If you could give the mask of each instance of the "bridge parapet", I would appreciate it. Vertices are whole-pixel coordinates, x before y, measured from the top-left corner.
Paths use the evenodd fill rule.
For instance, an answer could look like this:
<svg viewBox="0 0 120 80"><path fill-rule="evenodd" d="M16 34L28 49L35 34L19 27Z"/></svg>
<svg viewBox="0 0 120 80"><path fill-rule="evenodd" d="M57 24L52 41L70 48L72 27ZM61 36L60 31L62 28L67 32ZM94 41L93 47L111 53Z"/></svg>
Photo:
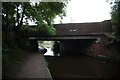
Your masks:
<svg viewBox="0 0 120 80"><path fill-rule="evenodd" d="M109 21L98 22L88 23L75 23L61 24L55 24L54 26L56 30L56 35L74 35L89 34L98 34L111 33L112 31L112 26L111 21L107 20Z"/></svg>

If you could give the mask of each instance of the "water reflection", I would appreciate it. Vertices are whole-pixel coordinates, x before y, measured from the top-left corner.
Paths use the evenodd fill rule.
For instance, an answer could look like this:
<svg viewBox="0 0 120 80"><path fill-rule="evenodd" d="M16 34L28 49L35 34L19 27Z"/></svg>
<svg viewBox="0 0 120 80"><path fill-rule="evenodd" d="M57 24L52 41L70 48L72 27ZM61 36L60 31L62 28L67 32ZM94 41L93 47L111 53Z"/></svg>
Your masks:
<svg viewBox="0 0 120 80"><path fill-rule="evenodd" d="M50 71L53 78L115 78L119 77L120 71L119 67L120 67L118 63L110 62L104 63L100 61L95 58L87 56L83 56L85 55L81 56L59 56L61 57L56 56L52 57L54 56L47 56L45 57L47 60L49 64L49 66L48 66Z"/></svg>
<svg viewBox="0 0 120 80"><path fill-rule="evenodd" d="M54 56L53 49L52 51L54 42L52 41L38 41L39 45L40 50L41 49L45 49L43 48L47 49L47 52L43 55L48 56Z"/></svg>
<svg viewBox="0 0 120 80"><path fill-rule="evenodd" d="M48 56L54 56L54 54L50 47L46 48L47 50L47 52L43 55L48 55L46 56L50 55Z"/></svg>

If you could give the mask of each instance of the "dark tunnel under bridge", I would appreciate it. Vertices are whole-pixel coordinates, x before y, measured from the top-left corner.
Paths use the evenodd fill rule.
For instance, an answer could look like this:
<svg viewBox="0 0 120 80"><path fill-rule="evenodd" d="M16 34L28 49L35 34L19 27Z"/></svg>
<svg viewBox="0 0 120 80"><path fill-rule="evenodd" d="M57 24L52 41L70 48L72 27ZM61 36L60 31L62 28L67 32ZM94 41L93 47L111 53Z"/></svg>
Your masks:
<svg viewBox="0 0 120 80"><path fill-rule="evenodd" d="M64 37L66 36L62 37L29 37L30 40L35 40L36 41L40 40L45 41L58 41L59 43L59 54L62 56L66 56L64 55L71 56L71 55L74 56L83 55L87 53L87 54L90 53L90 48L91 44L95 41L97 41L101 38L97 36L76 36L70 37L72 36L68 37L70 36Z"/></svg>
<svg viewBox="0 0 120 80"><path fill-rule="evenodd" d="M60 54L61 56L64 55L62 56L66 55L70 56L73 55L71 56L85 55L87 52L87 55L90 51L90 47L94 40L95 41L98 39L81 39L79 40L64 40L60 41Z"/></svg>

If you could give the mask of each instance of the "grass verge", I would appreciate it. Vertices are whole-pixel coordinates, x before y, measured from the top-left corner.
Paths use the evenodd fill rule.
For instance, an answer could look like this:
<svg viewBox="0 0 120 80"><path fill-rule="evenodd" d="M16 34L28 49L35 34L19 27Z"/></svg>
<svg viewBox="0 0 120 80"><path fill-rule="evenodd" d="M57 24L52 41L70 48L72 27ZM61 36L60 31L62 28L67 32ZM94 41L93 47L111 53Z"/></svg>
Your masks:
<svg viewBox="0 0 120 80"><path fill-rule="evenodd" d="M4 48L2 52L2 78L13 78L15 75L16 77L16 75L20 70L20 65L21 67L24 60L24 58L27 56L25 56L28 52L23 50L18 47L14 47L16 48Z"/></svg>

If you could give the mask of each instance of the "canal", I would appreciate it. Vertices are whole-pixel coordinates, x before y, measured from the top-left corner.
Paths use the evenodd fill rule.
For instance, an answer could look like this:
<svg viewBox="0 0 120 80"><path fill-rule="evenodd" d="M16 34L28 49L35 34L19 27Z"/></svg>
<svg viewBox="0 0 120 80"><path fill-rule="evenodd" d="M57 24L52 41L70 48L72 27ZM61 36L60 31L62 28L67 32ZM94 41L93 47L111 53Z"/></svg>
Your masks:
<svg viewBox="0 0 120 80"><path fill-rule="evenodd" d="M51 41L47 41L41 42L39 40L39 48L46 48L47 50L47 51L44 55L44 56L46 60L47 65L53 78L53 79L58 78L118 78L120 73L120 64L117 62L109 61L105 61L107 62L98 59L94 57L88 56L84 54L82 55L72 56L74 55L69 56L65 55L66 56L54 56L54 54L52 50L53 50L53 43L55 43ZM76 53L71 53L74 54Z"/></svg>
<svg viewBox="0 0 120 80"><path fill-rule="evenodd" d="M45 56L46 62L47 60L48 67L50 71L53 78L118 78L120 73L120 67L119 69L120 65L118 63L114 62L104 62L100 61L95 58L83 55L79 56L73 56L75 57L71 56Z"/></svg>

